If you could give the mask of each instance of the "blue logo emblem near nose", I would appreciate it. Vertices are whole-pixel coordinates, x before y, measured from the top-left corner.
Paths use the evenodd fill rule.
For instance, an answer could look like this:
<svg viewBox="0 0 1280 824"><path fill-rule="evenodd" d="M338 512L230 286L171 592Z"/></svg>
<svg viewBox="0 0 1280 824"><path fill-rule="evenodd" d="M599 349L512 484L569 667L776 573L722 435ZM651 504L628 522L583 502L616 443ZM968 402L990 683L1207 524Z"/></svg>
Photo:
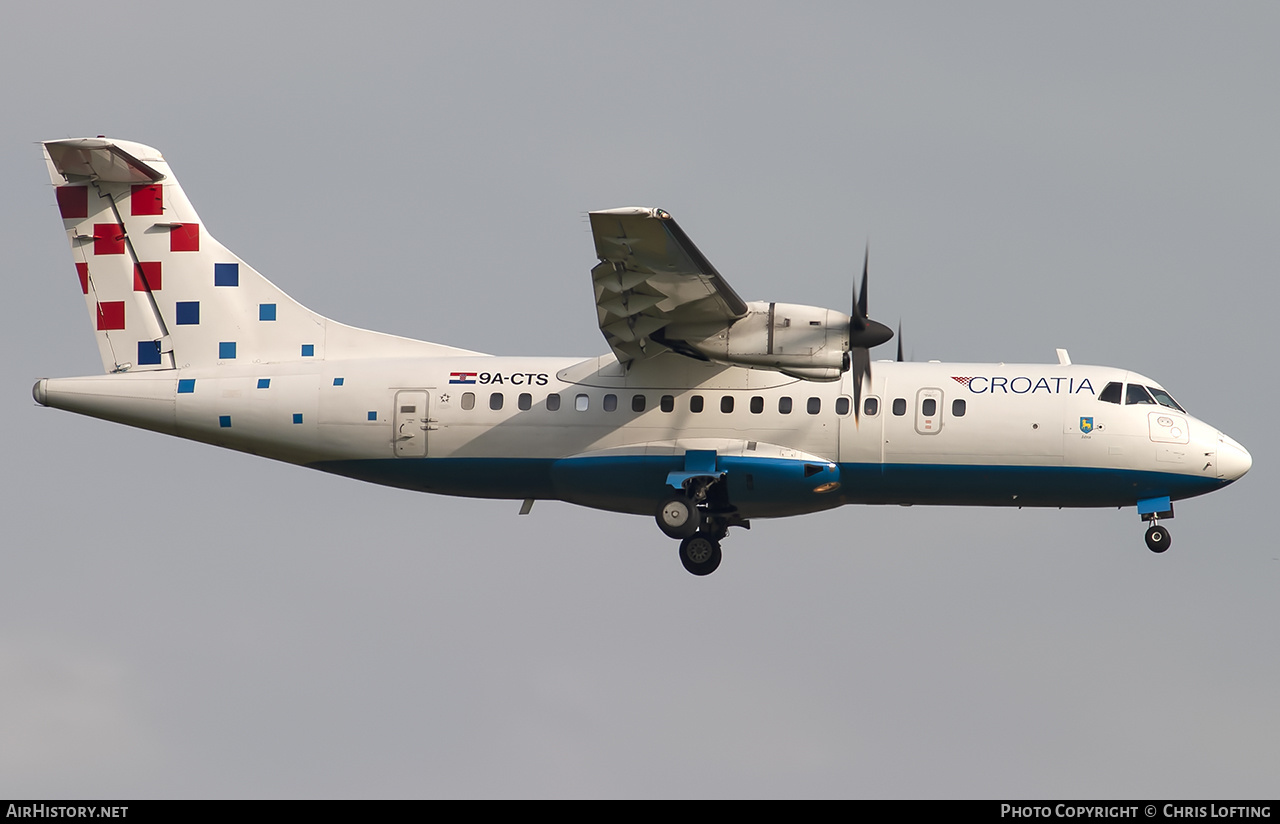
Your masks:
<svg viewBox="0 0 1280 824"><path fill-rule="evenodd" d="M1093 417L1080 417L1080 430L1084 433L1090 433L1094 428Z"/></svg>

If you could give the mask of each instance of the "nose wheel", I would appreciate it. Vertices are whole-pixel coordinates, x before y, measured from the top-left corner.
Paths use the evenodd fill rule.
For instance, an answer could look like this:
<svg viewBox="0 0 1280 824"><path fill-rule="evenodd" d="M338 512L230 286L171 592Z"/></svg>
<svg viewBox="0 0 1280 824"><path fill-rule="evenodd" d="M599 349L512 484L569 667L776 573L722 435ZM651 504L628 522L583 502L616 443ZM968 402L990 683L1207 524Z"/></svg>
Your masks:
<svg viewBox="0 0 1280 824"><path fill-rule="evenodd" d="M1145 540L1148 547L1152 552L1158 553L1162 553L1167 550L1171 543L1171 539L1169 531L1166 527L1158 525L1152 525L1147 530L1145 534Z"/></svg>

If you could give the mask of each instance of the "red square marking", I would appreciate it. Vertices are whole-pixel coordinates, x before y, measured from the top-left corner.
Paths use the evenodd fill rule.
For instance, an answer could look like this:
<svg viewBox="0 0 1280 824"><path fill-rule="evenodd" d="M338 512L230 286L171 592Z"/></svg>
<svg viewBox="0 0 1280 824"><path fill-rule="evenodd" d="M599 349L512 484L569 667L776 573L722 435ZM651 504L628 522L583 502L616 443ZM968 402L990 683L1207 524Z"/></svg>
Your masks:
<svg viewBox="0 0 1280 824"><path fill-rule="evenodd" d="M111 302L98 302L97 307L97 330L116 330L125 328L125 306L123 301L113 301Z"/></svg>
<svg viewBox="0 0 1280 824"><path fill-rule="evenodd" d="M57 202L63 219L74 219L87 218L88 214L87 186L61 186L56 189Z"/></svg>
<svg viewBox="0 0 1280 824"><path fill-rule="evenodd" d="M135 216L142 215L163 215L162 185L158 184L132 185L130 198L131 206L131 215Z"/></svg>
<svg viewBox="0 0 1280 824"><path fill-rule="evenodd" d="M188 223L174 225L170 232L171 252L199 251L199 224Z"/></svg>
<svg viewBox="0 0 1280 824"><path fill-rule="evenodd" d="M157 291L162 288L161 267L161 261L153 262L138 262L135 267L134 276L134 291L149 291Z"/></svg>
<svg viewBox="0 0 1280 824"><path fill-rule="evenodd" d="M87 263L79 262L75 264L83 295L88 295L88 282L89 272Z"/></svg>
<svg viewBox="0 0 1280 824"><path fill-rule="evenodd" d="M124 240L125 236L124 227L119 224L94 224L94 255L123 254L125 249Z"/></svg>

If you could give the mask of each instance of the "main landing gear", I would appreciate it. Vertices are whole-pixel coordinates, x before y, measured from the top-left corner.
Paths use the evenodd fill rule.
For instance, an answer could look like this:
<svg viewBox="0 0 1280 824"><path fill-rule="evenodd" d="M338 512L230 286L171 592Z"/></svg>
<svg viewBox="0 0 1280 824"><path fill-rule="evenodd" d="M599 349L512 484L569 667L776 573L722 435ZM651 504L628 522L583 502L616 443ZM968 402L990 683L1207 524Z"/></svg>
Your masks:
<svg viewBox="0 0 1280 824"><path fill-rule="evenodd" d="M719 479L698 477L686 480L684 492L663 500L654 517L660 529L669 537L680 540L679 557L686 570L695 575L702 576L708 575L717 569L722 559L721 542L730 526L750 527L749 522L739 516L729 503Z"/></svg>

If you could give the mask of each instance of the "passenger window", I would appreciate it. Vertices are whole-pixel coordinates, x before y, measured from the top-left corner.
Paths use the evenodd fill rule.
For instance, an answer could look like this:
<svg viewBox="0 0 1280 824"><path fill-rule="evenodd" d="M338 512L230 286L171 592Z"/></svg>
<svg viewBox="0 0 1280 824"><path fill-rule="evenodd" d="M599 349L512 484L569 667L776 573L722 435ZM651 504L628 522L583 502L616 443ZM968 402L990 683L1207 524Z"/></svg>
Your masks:
<svg viewBox="0 0 1280 824"><path fill-rule="evenodd" d="M764 398L761 396L753 396L750 401L750 412L753 414L762 414L764 407Z"/></svg>
<svg viewBox="0 0 1280 824"><path fill-rule="evenodd" d="M808 414L812 415L816 415L820 413L821 405L821 400L817 397L810 397L807 402L806 407Z"/></svg>
<svg viewBox="0 0 1280 824"><path fill-rule="evenodd" d="M1129 384L1126 388L1126 405L1143 404L1155 405L1154 401L1143 386L1136 384Z"/></svg>
<svg viewBox="0 0 1280 824"><path fill-rule="evenodd" d="M489 405L490 409L495 411L503 409L504 397L502 393L492 393L490 398Z"/></svg>
<svg viewBox="0 0 1280 824"><path fill-rule="evenodd" d="M614 394L605 394L603 401L603 407L604 411L609 412L617 411L617 396Z"/></svg>
<svg viewBox="0 0 1280 824"><path fill-rule="evenodd" d="M873 397L869 397L864 400L863 414L869 417L877 416L879 403L878 398Z"/></svg>
<svg viewBox="0 0 1280 824"><path fill-rule="evenodd" d="M561 404L561 399L559 394L553 394L549 394L546 400L546 409L549 411L559 411Z"/></svg>
<svg viewBox="0 0 1280 824"><path fill-rule="evenodd" d="M531 409L532 401L532 397L530 393L521 393L518 397L518 409L523 411Z"/></svg>
<svg viewBox="0 0 1280 824"><path fill-rule="evenodd" d="M694 413L702 413L704 406L704 401L702 396L698 395L694 395L690 397L690 411Z"/></svg>
<svg viewBox="0 0 1280 824"><path fill-rule="evenodd" d="M850 410L850 400L846 397L842 396L836 399L835 410L837 414L843 416L848 414Z"/></svg>
<svg viewBox="0 0 1280 824"><path fill-rule="evenodd" d="M462 395L461 401L461 405L464 410L470 410L474 408L475 402L475 395L471 392L467 392Z"/></svg>
<svg viewBox="0 0 1280 824"><path fill-rule="evenodd" d="M589 397L585 394L578 394L575 398L575 409L580 412L585 411L589 408Z"/></svg>
<svg viewBox="0 0 1280 824"><path fill-rule="evenodd" d="M734 397L726 395L721 398L720 411L727 414L732 412L734 408Z"/></svg>
<svg viewBox="0 0 1280 824"><path fill-rule="evenodd" d="M640 394L633 396L631 407L633 412L643 412L646 407L646 399L644 395Z"/></svg>
<svg viewBox="0 0 1280 824"><path fill-rule="evenodd" d="M937 400L932 398L928 398L923 401L921 409L922 414L926 417L933 417L937 411Z"/></svg>
<svg viewBox="0 0 1280 824"><path fill-rule="evenodd" d="M966 401L963 399L954 399L951 412L953 417L963 417L966 412Z"/></svg>
<svg viewBox="0 0 1280 824"><path fill-rule="evenodd" d="M789 397L781 397L779 400L778 410L780 414L790 414L792 410L792 399Z"/></svg>
<svg viewBox="0 0 1280 824"><path fill-rule="evenodd" d="M897 398L893 400L892 411L895 416L903 416L906 414L907 404L905 398Z"/></svg>
<svg viewBox="0 0 1280 824"><path fill-rule="evenodd" d="M1119 382L1109 382L1098 395L1098 400L1115 404L1120 404L1122 397L1122 384Z"/></svg>
<svg viewBox="0 0 1280 824"><path fill-rule="evenodd" d="M662 412L669 413L674 411L674 397L671 395L663 395L660 399L660 408Z"/></svg>

